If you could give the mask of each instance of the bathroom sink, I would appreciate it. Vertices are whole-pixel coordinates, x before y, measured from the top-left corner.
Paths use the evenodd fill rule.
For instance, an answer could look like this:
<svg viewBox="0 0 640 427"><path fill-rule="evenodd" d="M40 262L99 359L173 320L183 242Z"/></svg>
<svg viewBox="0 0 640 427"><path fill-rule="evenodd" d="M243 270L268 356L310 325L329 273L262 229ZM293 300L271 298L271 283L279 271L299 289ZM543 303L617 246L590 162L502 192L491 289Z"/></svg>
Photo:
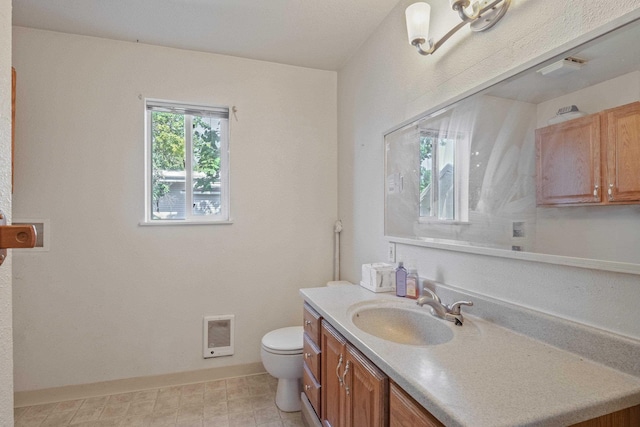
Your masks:
<svg viewBox="0 0 640 427"><path fill-rule="evenodd" d="M426 346L442 344L450 341L453 337L452 327L446 322L433 316L428 308L421 308L413 304L384 302L357 303L350 308L351 320L356 327L366 333L385 340L407 345Z"/></svg>

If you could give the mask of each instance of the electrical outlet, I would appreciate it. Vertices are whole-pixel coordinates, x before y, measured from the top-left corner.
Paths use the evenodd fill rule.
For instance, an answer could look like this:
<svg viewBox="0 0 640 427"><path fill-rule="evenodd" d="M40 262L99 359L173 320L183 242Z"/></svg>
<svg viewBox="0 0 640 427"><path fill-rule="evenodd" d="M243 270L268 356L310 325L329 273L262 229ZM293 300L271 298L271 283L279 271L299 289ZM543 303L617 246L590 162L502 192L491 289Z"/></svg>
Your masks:
<svg viewBox="0 0 640 427"><path fill-rule="evenodd" d="M395 263L396 257L396 247L395 243L391 243L390 241L388 248L388 262Z"/></svg>

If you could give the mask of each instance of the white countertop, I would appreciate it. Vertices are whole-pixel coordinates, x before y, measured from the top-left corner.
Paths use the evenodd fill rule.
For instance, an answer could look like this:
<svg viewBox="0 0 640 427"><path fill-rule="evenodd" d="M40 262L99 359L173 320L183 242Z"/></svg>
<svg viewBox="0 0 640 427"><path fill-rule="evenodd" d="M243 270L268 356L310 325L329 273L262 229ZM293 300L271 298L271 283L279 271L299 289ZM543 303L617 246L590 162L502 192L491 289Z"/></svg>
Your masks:
<svg viewBox="0 0 640 427"><path fill-rule="evenodd" d="M620 371L513 331L477 317L466 314L463 327L455 326L452 322L442 321L454 334L449 342L431 346L419 346L399 344L378 338L362 331L353 325L349 311L351 305L365 301L384 300L405 301L413 307L415 300L398 298L390 293L373 293L357 285L301 289L301 296L348 340L416 400L448 427L460 426L487 427L514 426L566 426L640 404L640 378Z"/></svg>

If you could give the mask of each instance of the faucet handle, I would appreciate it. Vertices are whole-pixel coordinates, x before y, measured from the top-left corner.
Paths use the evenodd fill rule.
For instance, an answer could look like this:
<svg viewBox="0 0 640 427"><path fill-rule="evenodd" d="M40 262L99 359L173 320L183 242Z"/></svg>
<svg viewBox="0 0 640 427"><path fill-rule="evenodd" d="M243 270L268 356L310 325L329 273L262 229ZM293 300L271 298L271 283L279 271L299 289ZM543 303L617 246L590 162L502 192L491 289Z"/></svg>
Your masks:
<svg viewBox="0 0 640 427"><path fill-rule="evenodd" d="M459 301L449 305L449 312L456 315L460 314L462 305L469 306L473 306L473 302L469 301Z"/></svg>

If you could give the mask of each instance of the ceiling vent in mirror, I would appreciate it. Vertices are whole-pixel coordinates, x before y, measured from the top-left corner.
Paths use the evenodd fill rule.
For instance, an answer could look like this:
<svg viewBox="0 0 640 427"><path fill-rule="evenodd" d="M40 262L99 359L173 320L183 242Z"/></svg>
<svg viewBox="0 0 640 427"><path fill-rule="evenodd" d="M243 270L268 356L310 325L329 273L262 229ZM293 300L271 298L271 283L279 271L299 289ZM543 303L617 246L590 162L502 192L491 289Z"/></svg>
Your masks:
<svg viewBox="0 0 640 427"><path fill-rule="evenodd" d="M537 71L544 76L551 77L559 77L578 70L582 68L587 61L585 60L573 57L568 57L553 63L538 70Z"/></svg>

